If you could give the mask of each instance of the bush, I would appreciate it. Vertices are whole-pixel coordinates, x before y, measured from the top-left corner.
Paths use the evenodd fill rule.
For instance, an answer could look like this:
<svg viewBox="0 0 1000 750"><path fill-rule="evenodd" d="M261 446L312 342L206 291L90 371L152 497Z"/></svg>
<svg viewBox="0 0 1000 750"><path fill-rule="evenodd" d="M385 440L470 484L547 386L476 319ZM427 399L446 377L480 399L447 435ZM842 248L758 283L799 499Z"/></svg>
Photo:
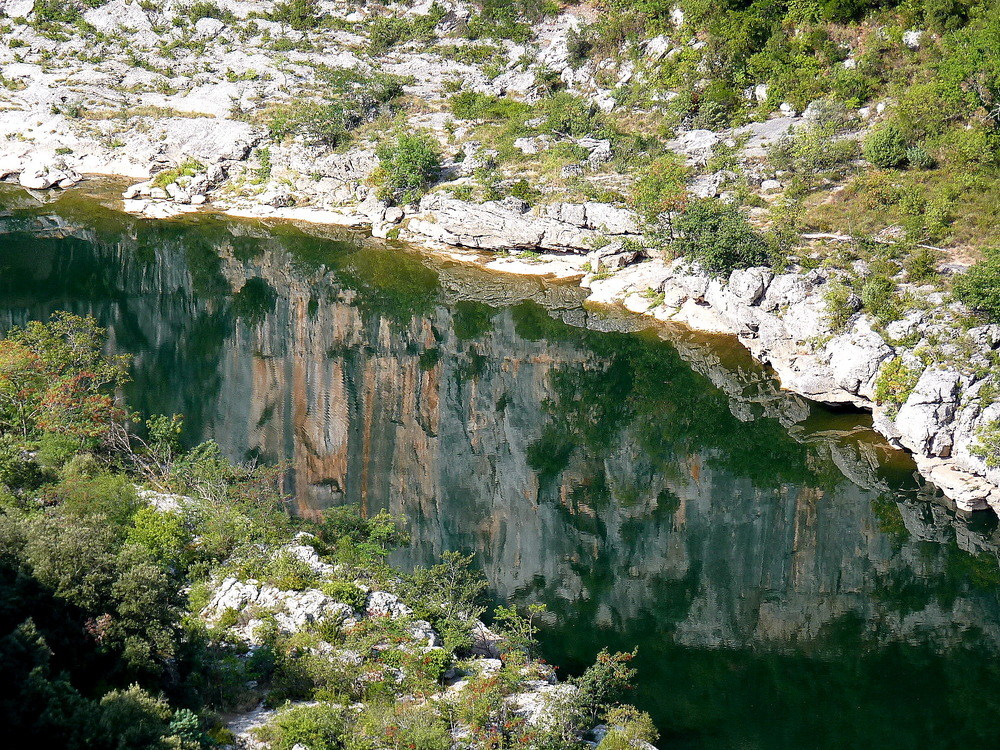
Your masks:
<svg viewBox="0 0 1000 750"><path fill-rule="evenodd" d="M755 266L773 265L773 260L767 243L763 235L750 224L738 208L715 199L698 199L691 202L675 222L680 238L675 242L679 253L696 261L713 276L728 276L733 270Z"/></svg>
<svg viewBox="0 0 1000 750"><path fill-rule="evenodd" d="M358 587L354 582L341 580L337 580L324 583L321 588L322 592L336 601L350 606L355 610L361 611L365 609L368 595L365 591Z"/></svg>
<svg viewBox="0 0 1000 750"><path fill-rule="evenodd" d="M459 119L470 120L492 120L497 121L508 120L527 115L532 109L526 104L509 99L497 97L472 91L464 91L451 97L449 104L452 114Z"/></svg>
<svg viewBox="0 0 1000 750"><path fill-rule="evenodd" d="M381 144L376 151L380 164L378 179L385 191L407 202L415 201L439 176L441 168L441 157L437 143L433 138L425 134L405 134L397 137L394 143Z"/></svg>
<svg viewBox="0 0 1000 750"><path fill-rule="evenodd" d="M288 0L276 4L271 12L267 14L267 19L274 22L285 23L295 30L300 31L307 31L315 28L320 25L322 18L317 0Z"/></svg>
<svg viewBox="0 0 1000 750"><path fill-rule="evenodd" d="M976 434L978 439L971 449L973 454L983 459L988 467L993 468L1000 466L1000 421L994 420L980 428Z"/></svg>
<svg viewBox="0 0 1000 750"><path fill-rule="evenodd" d="M826 305L826 319L833 332L840 332L846 329L849 322L857 311L858 305L857 299L851 289L841 281L833 281L824 293L824 298Z"/></svg>
<svg viewBox="0 0 1000 750"><path fill-rule="evenodd" d="M896 292L896 285L892 280L881 274L875 274L866 278L861 286L860 295L864 308L869 312L883 325L897 318L899 314L899 301Z"/></svg>
<svg viewBox="0 0 1000 750"><path fill-rule="evenodd" d="M665 231L670 239L674 238L673 216L686 206L688 198L686 184L688 171L682 161L673 156L666 156L653 161L642 173L634 185L631 203L646 223L657 232Z"/></svg>
<svg viewBox="0 0 1000 750"><path fill-rule="evenodd" d="M598 746L598 750L631 750L644 743L653 743L658 739L659 735L649 714L639 711L631 706L620 706L608 711L605 720L610 729Z"/></svg>
<svg viewBox="0 0 1000 750"><path fill-rule="evenodd" d="M605 648L598 653L594 664L587 668L581 676L573 681L578 689L578 697L580 708L592 721L596 721L599 715L610 708L621 696L637 673L630 665L637 655L637 650L612 654Z"/></svg>
<svg viewBox="0 0 1000 750"><path fill-rule="evenodd" d="M342 740L347 731L347 718L343 707L327 704L295 706L282 711L269 723L257 731L276 750L289 750L299 743L313 750L339 750L343 747Z"/></svg>
<svg viewBox="0 0 1000 750"><path fill-rule="evenodd" d="M919 379L921 373L907 366L901 357L897 357L883 364L876 381L874 394L876 402L880 404L887 403L899 405L906 401Z"/></svg>
<svg viewBox="0 0 1000 750"><path fill-rule="evenodd" d="M863 154L866 160L876 167L886 169L897 168L905 164L907 159L907 144L901 132L894 125L889 124L872 131L866 136L863 142Z"/></svg>
<svg viewBox="0 0 1000 750"><path fill-rule="evenodd" d="M987 248L983 250L984 258L975 264L964 274L958 277L954 282L953 291L956 298L975 311L984 314L991 322L1000 322L1000 248Z"/></svg>
<svg viewBox="0 0 1000 750"><path fill-rule="evenodd" d="M912 168L924 170L933 168L936 164L933 158L920 144L906 149L906 161Z"/></svg>

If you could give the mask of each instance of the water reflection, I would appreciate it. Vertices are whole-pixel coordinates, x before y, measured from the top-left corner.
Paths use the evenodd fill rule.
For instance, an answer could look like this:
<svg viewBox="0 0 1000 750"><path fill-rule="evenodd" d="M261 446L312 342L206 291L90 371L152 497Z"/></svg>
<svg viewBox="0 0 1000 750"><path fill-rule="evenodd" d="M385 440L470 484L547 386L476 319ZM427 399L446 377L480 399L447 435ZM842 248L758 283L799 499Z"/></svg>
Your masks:
<svg viewBox="0 0 1000 750"><path fill-rule="evenodd" d="M0 325L7 326L60 309L94 313L111 330L115 348L136 355L130 400L144 412L185 412L195 439L213 437L234 455L291 460L288 489L301 513L345 501L405 514L411 520L415 545L398 556L403 565L427 562L446 549L475 549L498 597L549 604L545 641L552 659L573 669L603 646L642 649L638 703L653 711L671 747L915 747L986 746L1000 690L995 661L1000 635L995 523L988 519L958 520L934 490L916 481L909 461L880 442L860 415L826 411L785 393L733 343L663 329L637 331L634 319L584 309L578 289L502 277L392 249L352 233L307 234L294 229L215 219L149 223L120 217L70 196L44 208L11 193L0 221Z"/></svg>

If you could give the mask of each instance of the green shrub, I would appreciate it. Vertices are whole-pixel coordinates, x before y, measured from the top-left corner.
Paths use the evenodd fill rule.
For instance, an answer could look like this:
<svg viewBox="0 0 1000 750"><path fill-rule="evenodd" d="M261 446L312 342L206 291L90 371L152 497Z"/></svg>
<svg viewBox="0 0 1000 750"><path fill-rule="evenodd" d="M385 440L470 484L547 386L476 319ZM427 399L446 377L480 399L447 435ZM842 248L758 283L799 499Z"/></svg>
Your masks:
<svg viewBox="0 0 1000 750"><path fill-rule="evenodd" d="M337 580L324 583L321 587L323 593L337 601L349 605L354 609L360 611L364 610L367 600L368 594L353 582L342 580Z"/></svg>
<svg viewBox="0 0 1000 750"><path fill-rule="evenodd" d="M314 29L319 26L323 19L320 10L318 0L287 0L276 3L272 11L266 16L269 21L288 24L292 29L299 31L306 31Z"/></svg>
<svg viewBox="0 0 1000 750"><path fill-rule="evenodd" d="M977 442L971 449L974 454L984 459L987 466L994 468L1000 466L1000 421L994 420L977 431Z"/></svg>
<svg viewBox="0 0 1000 750"><path fill-rule="evenodd" d="M458 93L449 99L449 108L455 117L466 120L491 120L495 121L510 120L527 115L532 110L528 105L509 99L483 94L471 90Z"/></svg>
<svg viewBox="0 0 1000 750"><path fill-rule="evenodd" d="M910 167L923 170L932 168L936 165L933 158L920 144L906 149L906 161Z"/></svg>
<svg viewBox="0 0 1000 750"><path fill-rule="evenodd" d="M582 711L593 721L615 704L627 688L637 672L631 665L637 654L637 650L612 654L605 648L598 653L594 664L588 667L581 676L573 681L578 689L577 700Z"/></svg>
<svg viewBox="0 0 1000 750"><path fill-rule="evenodd" d="M193 158L187 158L180 166L162 171L155 175L152 182L153 186L161 188L165 188L169 185L177 182L182 178L187 177L191 177L205 169L204 165L199 161Z"/></svg>
<svg viewBox="0 0 1000 750"><path fill-rule="evenodd" d="M824 292L824 298L826 305L826 319L832 331L841 332L846 329L848 324L853 316L857 311L853 303L854 297L853 291L847 285L840 281L833 281Z"/></svg>
<svg viewBox="0 0 1000 750"><path fill-rule="evenodd" d="M389 703L373 702L365 707L359 715L353 732L356 750L372 750L389 747L411 750L449 750L453 745L448 723L435 709L433 703ZM386 742L384 738L390 738L392 742Z"/></svg>
<svg viewBox="0 0 1000 750"><path fill-rule="evenodd" d="M975 264L965 273L955 279L953 290L955 297L975 311L984 314L991 322L1000 322L1000 248L984 248L984 258Z"/></svg>
<svg viewBox="0 0 1000 750"><path fill-rule="evenodd" d="M567 60L571 68L575 70L582 66L586 61L588 56L593 48L593 44L586 33L575 28L571 28L567 36L566 42L568 55Z"/></svg>
<svg viewBox="0 0 1000 750"><path fill-rule="evenodd" d="M137 684L134 684L127 689L110 691L100 700L99 730L108 747L131 748L150 747L159 747L161 738L167 732L172 711L164 699L155 698Z"/></svg>
<svg viewBox="0 0 1000 750"><path fill-rule="evenodd" d="M413 41L431 42L435 37L435 27L447 12L443 7L435 3L427 14L408 18L398 18L393 16L379 15L372 21L368 31L369 41L368 50L371 55L381 54L400 44Z"/></svg>
<svg viewBox="0 0 1000 750"><path fill-rule="evenodd" d="M894 124L888 124L870 132L863 140L863 154L866 160L878 168L889 169L901 167L907 162L907 144L902 134Z"/></svg>
<svg viewBox="0 0 1000 750"><path fill-rule="evenodd" d="M865 309L869 312L883 325L897 318L899 314L899 302L895 282L882 274L872 274L865 279L860 290L860 298Z"/></svg>
<svg viewBox="0 0 1000 750"><path fill-rule="evenodd" d="M509 189L509 195L525 201L531 204L537 201L541 196L541 191L531 186L529 182L523 178L514 182Z"/></svg>
<svg viewBox="0 0 1000 750"><path fill-rule="evenodd" d="M280 589L285 590L301 591L314 585L317 580L317 575L306 562L290 551L285 551L276 556L268 566L263 575L264 579Z"/></svg>
<svg viewBox="0 0 1000 750"><path fill-rule="evenodd" d="M686 206L688 200L687 181L688 170L680 159L672 155L657 159L644 169L634 184L631 204L651 229L656 232L665 232L670 239L674 238L673 217Z"/></svg>
<svg viewBox="0 0 1000 750"><path fill-rule="evenodd" d="M341 102L333 103L302 103L279 109L272 112L268 126L271 137L280 140L290 134L302 134L307 142L316 145L323 145L333 148L343 145L349 140L351 131L361 123L362 117L356 110L350 109Z"/></svg>
<svg viewBox="0 0 1000 750"><path fill-rule="evenodd" d="M237 20L233 13L227 10L223 10L215 3L210 0L200 0L191 5L187 10L188 17L193 24L204 18L210 18L220 20L228 24L232 24Z"/></svg>
<svg viewBox="0 0 1000 750"><path fill-rule="evenodd" d="M898 405L904 403L918 382L921 372L907 366L901 357L897 357L883 364L876 381L874 394L876 402L880 404L886 403Z"/></svg>
<svg viewBox="0 0 1000 750"><path fill-rule="evenodd" d="M605 722L611 728L598 746L598 750L631 750L643 743L653 743L660 737L649 714L639 711L631 706L618 706L608 711L605 717Z"/></svg>
<svg viewBox="0 0 1000 750"><path fill-rule="evenodd" d="M743 214L737 207L715 199L696 199L691 202L676 220L676 230L680 236L676 241L676 248L680 254L698 262L705 270L715 276L728 276L733 270L755 266L772 265L773 261L768 244L763 235L749 223Z"/></svg>
<svg viewBox="0 0 1000 750"><path fill-rule="evenodd" d="M927 247L919 247L909 255L905 262L905 267L908 281L915 283L923 283L936 281L939 277L937 266L939 259L939 252Z"/></svg>
<svg viewBox="0 0 1000 750"><path fill-rule="evenodd" d="M300 705L284 709L270 722L258 731L259 735L273 746L274 750L289 750L297 744L301 744L313 750L342 750L343 740L347 733L348 721L346 710L340 706L321 703L316 705Z"/></svg>
<svg viewBox="0 0 1000 750"><path fill-rule="evenodd" d="M380 164L377 180L388 194L399 197L406 202L414 201L438 178L441 168L441 157L436 140L426 134L401 134L394 142L381 144L376 151Z"/></svg>

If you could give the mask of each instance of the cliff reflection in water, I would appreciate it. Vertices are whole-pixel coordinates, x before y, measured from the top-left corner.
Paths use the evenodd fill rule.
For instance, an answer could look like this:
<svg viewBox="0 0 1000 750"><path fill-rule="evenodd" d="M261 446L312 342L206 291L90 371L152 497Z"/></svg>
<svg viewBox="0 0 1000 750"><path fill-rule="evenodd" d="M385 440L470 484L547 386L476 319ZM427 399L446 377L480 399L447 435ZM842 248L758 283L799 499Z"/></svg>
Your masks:
<svg viewBox="0 0 1000 750"><path fill-rule="evenodd" d="M110 329L115 348L136 355L130 401L145 412L183 412L196 438L214 438L233 455L290 460L289 490L300 512L346 502L403 514L411 521L414 545L398 555L402 564L425 564L447 549L474 550L498 597L549 604L545 641L553 660L571 666L590 659L600 646L642 649L638 703L652 711L675 745L706 747L850 747L860 738L889 747L952 746L927 740L947 721L951 738L976 743L991 730L979 709L1000 704L997 673L974 656L1000 650L995 532L989 520L958 521L931 489L918 484L906 459L877 440L859 415L829 413L779 391L771 378L728 340L708 341L680 331L631 331L634 320L584 310L579 289L490 274L385 248L352 234L315 237L296 230L214 219L167 223L138 222L63 200L53 209L24 205L0 217L0 325L5 327L61 309L93 313ZM976 700L935 705L924 691L969 690L960 680L973 680ZM851 725L826 743L831 720Z"/></svg>

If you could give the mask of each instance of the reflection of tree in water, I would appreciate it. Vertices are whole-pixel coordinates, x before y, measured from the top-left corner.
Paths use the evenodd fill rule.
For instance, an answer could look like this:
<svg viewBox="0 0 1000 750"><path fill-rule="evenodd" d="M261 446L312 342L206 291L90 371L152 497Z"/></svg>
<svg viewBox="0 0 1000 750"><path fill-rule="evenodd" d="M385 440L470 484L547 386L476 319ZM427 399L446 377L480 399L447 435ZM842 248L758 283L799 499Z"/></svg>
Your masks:
<svg viewBox="0 0 1000 750"><path fill-rule="evenodd" d="M557 479L576 450L601 458L614 450L627 438L635 441L655 474L667 476L676 471L680 460L700 454L716 470L745 477L761 488L776 488L784 483L822 485L843 480L843 475L827 460L817 460L810 447L793 439L776 418L741 421L732 414L729 397L696 372L679 355L673 345L655 337L620 333L600 333L574 328L553 319L537 306L526 302L514 309L519 333L529 339L571 339L595 355L587 361L558 365L550 376L554 397L543 404L551 419L542 436L528 449L532 466L544 479ZM605 480L592 480L596 486L608 486Z"/></svg>

